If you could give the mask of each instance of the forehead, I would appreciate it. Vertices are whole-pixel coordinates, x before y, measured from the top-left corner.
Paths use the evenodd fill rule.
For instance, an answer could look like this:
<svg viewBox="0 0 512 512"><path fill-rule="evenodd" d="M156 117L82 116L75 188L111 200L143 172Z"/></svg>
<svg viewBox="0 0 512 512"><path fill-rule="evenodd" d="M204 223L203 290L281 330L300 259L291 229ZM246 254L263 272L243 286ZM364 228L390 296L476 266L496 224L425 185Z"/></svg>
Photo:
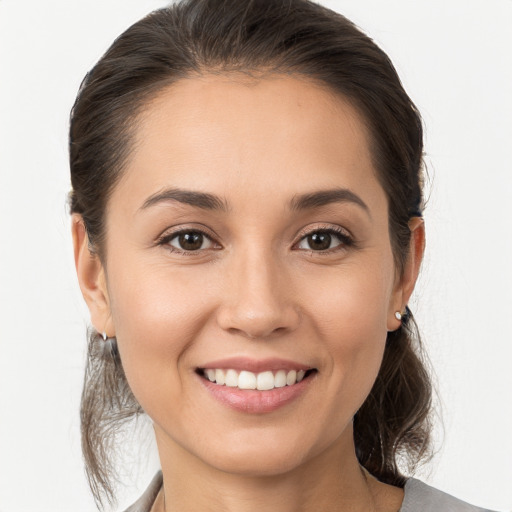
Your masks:
<svg viewBox="0 0 512 512"><path fill-rule="evenodd" d="M288 75L268 75L259 79L231 73L227 75L205 75L181 80L163 89L146 107L136 124L134 149L116 194L129 192L130 187L146 197L162 188L171 186L200 190L225 196L236 191L241 201L258 194L281 191L289 195L307 190L342 186L382 194L373 168L367 129L359 113L346 99L307 79Z"/></svg>

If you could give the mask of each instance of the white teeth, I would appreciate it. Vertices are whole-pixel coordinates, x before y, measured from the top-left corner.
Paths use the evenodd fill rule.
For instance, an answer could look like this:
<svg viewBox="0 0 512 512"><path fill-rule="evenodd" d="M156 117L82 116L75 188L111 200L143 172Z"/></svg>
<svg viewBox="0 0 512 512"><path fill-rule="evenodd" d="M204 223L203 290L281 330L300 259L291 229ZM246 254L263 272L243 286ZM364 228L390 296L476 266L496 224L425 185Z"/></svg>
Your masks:
<svg viewBox="0 0 512 512"><path fill-rule="evenodd" d="M226 373L225 381L225 385L231 387L237 387L238 385L238 374L235 370L231 369L228 369Z"/></svg>
<svg viewBox="0 0 512 512"><path fill-rule="evenodd" d="M225 374L224 370L220 369L216 369L215 372L215 379L216 383L220 385L224 385L225 383Z"/></svg>
<svg viewBox="0 0 512 512"><path fill-rule="evenodd" d="M274 376L271 371L268 371L257 374L257 390L270 390L275 387L274 380ZM241 372L240 376L241 374L245 372Z"/></svg>
<svg viewBox="0 0 512 512"><path fill-rule="evenodd" d="M297 372L294 370L290 370L287 375L286 380L287 385L291 385L295 383L296 382Z"/></svg>
<svg viewBox="0 0 512 512"><path fill-rule="evenodd" d="M286 386L287 375L285 371L283 370L279 370L276 374L274 378L274 385L277 389L278 388Z"/></svg>
<svg viewBox="0 0 512 512"><path fill-rule="evenodd" d="M275 374L271 371L266 371L256 374L252 372L243 370L239 373L233 369L204 369L204 375L209 381L214 382L219 385L225 385L229 387L238 387L239 389L250 390L256 389L261 391L293 385L302 381L306 372L305 370L292 370L288 371L282 370L278 370Z"/></svg>
<svg viewBox="0 0 512 512"><path fill-rule="evenodd" d="M257 385L257 378L255 374L251 372L247 371L241 371L238 377L238 387L241 389L256 389Z"/></svg>

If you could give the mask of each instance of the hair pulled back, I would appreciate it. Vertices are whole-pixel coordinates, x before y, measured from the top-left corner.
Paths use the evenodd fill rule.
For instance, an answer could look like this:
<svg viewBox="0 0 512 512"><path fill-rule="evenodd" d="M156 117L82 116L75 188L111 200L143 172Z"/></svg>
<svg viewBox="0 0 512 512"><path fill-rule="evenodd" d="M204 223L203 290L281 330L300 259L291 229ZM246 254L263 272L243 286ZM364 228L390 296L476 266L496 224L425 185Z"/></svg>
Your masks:
<svg viewBox="0 0 512 512"><path fill-rule="evenodd" d="M343 16L307 0L185 0L154 12L132 26L121 35L84 79L71 113L69 146L72 188L70 210L82 216L92 250L104 259L105 215L108 198L120 177L131 150L138 117L152 98L166 86L183 78L209 73L241 72L294 74L309 78L347 99L359 111L369 130L374 167L388 199L390 239L397 268L401 270L408 254L410 235L408 220L421 215L423 134L420 115L404 90L389 58L374 42ZM383 482L401 486L404 480L397 461L411 470L428 451L430 432L431 383L422 358L422 353L412 314L408 310L399 329L388 334L382 365L371 393L354 418L354 432L357 457L364 467ZM81 405L82 443L88 479L98 504L114 499L112 480L116 470L111 461L112 443L123 422L143 412L131 392L117 351L105 348L99 335L93 332L89 337L88 360Z"/></svg>

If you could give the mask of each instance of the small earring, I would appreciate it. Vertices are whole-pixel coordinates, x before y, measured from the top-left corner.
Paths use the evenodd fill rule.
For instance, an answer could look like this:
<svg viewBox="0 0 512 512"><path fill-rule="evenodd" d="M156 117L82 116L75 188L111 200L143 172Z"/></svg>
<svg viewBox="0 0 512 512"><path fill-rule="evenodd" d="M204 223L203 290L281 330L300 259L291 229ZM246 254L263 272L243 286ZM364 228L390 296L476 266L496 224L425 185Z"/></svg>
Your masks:
<svg viewBox="0 0 512 512"><path fill-rule="evenodd" d="M108 336L104 330L100 335L102 339L103 343L101 345L101 350L104 357L112 357L115 362L119 356L117 346L117 340L115 336L111 337Z"/></svg>
<svg viewBox="0 0 512 512"><path fill-rule="evenodd" d="M395 314L395 318L399 321L403 320L402 319L402 314L398 311L396 311Z"/></svg>

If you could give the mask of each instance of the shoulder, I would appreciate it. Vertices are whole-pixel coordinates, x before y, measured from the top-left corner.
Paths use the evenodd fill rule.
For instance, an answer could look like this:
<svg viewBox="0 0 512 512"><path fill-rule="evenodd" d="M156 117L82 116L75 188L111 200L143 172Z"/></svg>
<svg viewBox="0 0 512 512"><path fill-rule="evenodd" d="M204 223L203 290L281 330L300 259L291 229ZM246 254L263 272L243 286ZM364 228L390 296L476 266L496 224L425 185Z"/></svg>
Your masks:
<svg viewBox="0 0 512 512"><path fill-rule="evenodd" d="M400 512L491 512L491 511L471 505L413 478L407 480L404 490L404 500Z"/></svg>
<svg viewBox="0 0 512 512"><path fill-rule="evenodd" d="M153 505L162 485L163 480L161 471L159 471L154 477L146 490L142 496L138 500L125 510L125 512L150 512Z"/></svg>

